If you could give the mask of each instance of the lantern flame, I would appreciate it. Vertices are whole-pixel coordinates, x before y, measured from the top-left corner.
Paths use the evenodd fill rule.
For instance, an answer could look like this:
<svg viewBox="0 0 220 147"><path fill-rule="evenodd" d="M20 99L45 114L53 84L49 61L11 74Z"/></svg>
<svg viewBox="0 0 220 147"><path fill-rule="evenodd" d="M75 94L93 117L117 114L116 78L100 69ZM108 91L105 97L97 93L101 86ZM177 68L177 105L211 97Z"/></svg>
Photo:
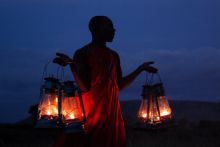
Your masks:
<svg viewBox="0 0 220 147"><path fill-rule="evenodd" d="M56 101L57 95L55 94L45 94L45 95L40 104L39 107L40 115L39 113L40 118L43 117L47 117L45 118L51 119L57 117L58 117L58 103L56 103Z"/></svg>
<svg viewBox="0 0 220 147"><path fill-rule="evenodd" d="M166 116L170 114L171 113L167 110L165 110L161 112L161 116Z"/></svg>
<svg viewBox="0 0 220 147"><path fill-rule="evenodd" d="M64 121L68 122L71 121L81 121L83 119L82 110L80 104L79 97L64 97L62 101L62 114L64 117Z"/></svg>
<svg viewBox="0 0 220 147"><path fill-rule="evenodd" d="M54 113L57 114L58 114L58 109L54 107L53 110Z"/></svg>
<svg viewBox="0 0 220 147"><path fill-rule="evenodd" d="M168 103L165 97L162 98L164 99L160 98L159 98L155 100L149 99L145 99L143 100L139 109L139 113L138 117L139 117L141 121L146 122L150 124L154 124L161 123L166 120L170 118L171 118L172 113ZM158 104L158 105L156 104L157 102Z"/></svg>
<svg viewBox="0 0 220 147"><path fill-rule="evenodd" d="M71 119L75 119L75 117L73 113L71 113L70 116Z"/></svg>
<svg viewBox="0 0 220 147"><path fill-rule="evenodd" d="M141 117L145 119L146 117L147 119L147 113L146 112L142 112Z"/></svg>
<svg viewBox="0 0 220 147"><path fill-rule="evenodd" d="M47 115L51 115L51 113L49 109L47 112Z"/></svg>
<svg viewBox="0 0 220 147"><path fill-rule="evenodd" d="M64 110L62 113L64 116L64 118L67 114L66 110L65 112Z"/></svg>

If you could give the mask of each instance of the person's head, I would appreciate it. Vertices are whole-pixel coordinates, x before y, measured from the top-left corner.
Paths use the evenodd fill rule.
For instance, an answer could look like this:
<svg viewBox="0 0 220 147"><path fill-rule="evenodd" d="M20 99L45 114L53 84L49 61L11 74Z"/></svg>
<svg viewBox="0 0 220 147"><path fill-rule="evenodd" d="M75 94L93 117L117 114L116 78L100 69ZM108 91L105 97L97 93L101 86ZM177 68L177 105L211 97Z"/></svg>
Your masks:
<svg viewBox="0 0 220 147"><path fill-rule="evenodd" d="M108 17L104 16L95 16L91 18L89 24L89 29L93 37L93 38L98 39L101 41L106 42L112 42L112 41L114 37L115 31L112 21Z"/></svg>

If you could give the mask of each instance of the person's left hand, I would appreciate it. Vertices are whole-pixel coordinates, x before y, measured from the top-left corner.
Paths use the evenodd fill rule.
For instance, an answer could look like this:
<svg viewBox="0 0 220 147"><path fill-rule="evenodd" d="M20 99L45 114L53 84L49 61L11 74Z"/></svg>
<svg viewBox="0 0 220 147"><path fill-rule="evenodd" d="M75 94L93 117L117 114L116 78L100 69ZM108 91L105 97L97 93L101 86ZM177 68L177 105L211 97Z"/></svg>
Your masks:
<svg viewBox="0 0 220 147"><path fill-rule="evenodd" d="M149 62L145 62L139 66L139 67L141 71L147 71L151 73L157 73L158 69L152 66L149 65L154 64L154 62L152 61Z"/></svg>

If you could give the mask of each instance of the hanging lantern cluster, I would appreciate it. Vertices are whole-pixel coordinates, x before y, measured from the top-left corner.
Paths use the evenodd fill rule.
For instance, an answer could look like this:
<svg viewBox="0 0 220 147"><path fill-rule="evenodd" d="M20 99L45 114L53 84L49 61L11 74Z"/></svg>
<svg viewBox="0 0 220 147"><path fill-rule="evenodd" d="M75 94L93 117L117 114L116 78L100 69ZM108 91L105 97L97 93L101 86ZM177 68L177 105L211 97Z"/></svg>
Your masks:
<svg viewBox="0 0 220 147"><path fill-rule="evenodd" d="M83 103L81 90L78 88L74 81L66 80L68 81L60 82L59 78L49 77L45 77L44 79L44 83L41 87L41 94L40 98L41 98L38 108L38 120L36 126L36 128L67 128L72 131L83 131L83 124L84 124L86 120L85 111Z"/></svg>
<svg viewBox="0 0 220 147"><path fill-rule="evenodd" d="M142 95L142 100L141 105L138 112L138 117L141 122L149 125L153 125L160 124L167 121L171 120L172 116L172 112L168 102L166 98L164 89L163 84L159 75L160 74L156 74L159 79L160 82L154 84L154 78L153 80L155 74L152 74L150 81L146 77L146 82L143 86L142 92L141 97Z"/></svg>

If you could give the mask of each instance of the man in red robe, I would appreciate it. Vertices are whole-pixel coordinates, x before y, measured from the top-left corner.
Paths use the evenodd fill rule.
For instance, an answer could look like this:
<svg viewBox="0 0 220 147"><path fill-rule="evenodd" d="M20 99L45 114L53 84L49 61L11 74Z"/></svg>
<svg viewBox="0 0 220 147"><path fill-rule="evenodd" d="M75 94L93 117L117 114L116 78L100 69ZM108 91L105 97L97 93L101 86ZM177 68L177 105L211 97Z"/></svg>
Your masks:
<svg viewBox="0 0 220 147"><path fill-rule="evenodd" d="M60 53L56 54L59 56L55 60L60 64L64 66L69 65L76 81L78 85L83 92L83 100L84 102L87 120L84 127L86 136L84 143L84 146L107 147L124 147L125 145L126 137L123 118L122 119L121 109L118 97L119 91L130 85L135 78L143 71L153 72L157 72L157 69L149 65L154 62L146 62L141 65L135 70L127 76L123 77L122 74L119 55L114 51L106 46L106 42L112 42L115 34L115 30L112 21L108 17L104 16L95 16L90 20L89 25L89 29L92 35L92 42L77 50L74 55L73 60L66 55ZM59 146L64 146L64 144L59 144L58 142Z"/></svg>

